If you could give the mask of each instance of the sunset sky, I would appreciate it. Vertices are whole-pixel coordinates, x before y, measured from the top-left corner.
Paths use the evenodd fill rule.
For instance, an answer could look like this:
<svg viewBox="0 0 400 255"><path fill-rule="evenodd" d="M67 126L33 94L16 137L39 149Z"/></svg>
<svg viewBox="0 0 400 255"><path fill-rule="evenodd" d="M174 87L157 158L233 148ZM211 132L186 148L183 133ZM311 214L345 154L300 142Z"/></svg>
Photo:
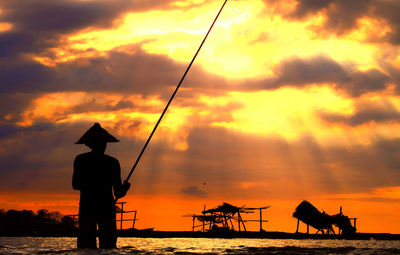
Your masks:
<svg viewBox="0 0 400 255"><path fill-rule="evenodd" d="M295 207L304 199L330 214L338 213L341 205L345 215L358 218L358 232L400 232L400 2L395 0L229 0L131 179L132 187L124 201L128 202L127 209L138 210L137 228L154 227L158 230L191 230L191 219L182 217L225 202L253 207L270 205L264 216L270 221L263 227L267 230L295 232L296 220L292 217ZM126 177L150 132L223 2L219 0L1 0L0 8L0 209L38 209L45 208L67 214L78 213L79 192L72 190L71 181L73 160L77 154L88 151L87 146L74 144L94 122L98 122L122 142L108 145L107 153L119 159L122 169L122 178ZM257 230L258 225L249 225L250 230Z"/></svg>

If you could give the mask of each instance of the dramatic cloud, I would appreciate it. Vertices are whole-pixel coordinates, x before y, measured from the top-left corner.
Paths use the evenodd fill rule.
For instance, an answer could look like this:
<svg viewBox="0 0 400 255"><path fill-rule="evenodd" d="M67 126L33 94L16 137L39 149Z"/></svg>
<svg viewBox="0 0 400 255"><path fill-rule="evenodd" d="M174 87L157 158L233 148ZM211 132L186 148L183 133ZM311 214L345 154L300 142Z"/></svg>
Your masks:
<svg viewBox="0 0 400 255"><path fill-rule="evenodd" d="M393 106L388 102L382 106L367 104L359 105L354 114L350 115L331 114L323 113L320 115L322 119L328 122L348 125L351 126L356 126L371 122L379 123L382 122L400 122L400 112Z"/></svg>
<svg viewBox="0 0 400 255"><path fill-rule="evenodd" d="M292 15L294 17L298 18L302 18L308 15L315 15L319 11L326 9L328 19L326 20L325 24L325 28L334 30L339 33L345 32L357 25L357 19L366 13L368 9L373 1L365 0L355 0L351 1L341 0L329 0L325 1L311 0L299 0L296 9Z"/></svg>
<svg viewBox="0 0 400 255"><path fill-rule="evenodd" d="M374 12L377 16L387 21L391 27L391 31L387 33L386 38L388 41L394 44L400 44L400 19L398 14L400 10L400 2L393 0L391 1L382 1L376 8Z"/></svg>
<svg viewBox="0 0 400 255"><path fill-rule="evenodd" d="M17 57L12 58L0 59L0 68L4 71L0 74L1 84L0 89L0 93L27 93L44 92L46 87L49 87L51 83L53 86L57 76L56 71L52 68L45 66L27 58Z"/></svg>
<svg viewBox="0 0 400 255"><path fill-rule="evenodd" d="M320 0L299 0L297 4L296 9L292 14L292 16L299 18L303 18L309 14L314 14L319 11L328 7L334 0L318 1Z"/></svg>
<svg viewBox="0 0 400 255"><path fill-rule="evenodd" d="M143 11L150 8L168 6L171 1L147 1L133 0L131 1L119 0L111 2L107 1L50 1L44 0L34 1L24 0L20 1L6 0L1 2L0 7L2 11L0 18L5 22L11 23L13 27L11 30L0 34L0 40L1 44L0 57L10 56L22 53L39 53L48 48L57 46L60 42L60 36L66 34L90 27L112 27L114 24L114 20L124 13L134 10L137 11Z"/></svg>
<svg viewBox="0 0 400 255"><path fill-rule="evenodd" d="M168 99L186 68L185 64L178 63L162 55L154 55L148 54L139 49L134 53L125 53L114 51L109 52L108 56L86 59L82 59L57 65L57 67L51 67L45 66L34 61L22 58L16 58L10 63L8 60L0 61L0 68L6 72L0 74L2 86L0 86L0 93L46 93L68 91L85 91L89 92L138 93L145 95L157 95ZM222 78L205 73L200 67L194 67L191 71L189 76L184 83L184 87L215 94L223 93L228 89L226 81Z"/></svg>
<svg viewBox="0 0 400 255"><path fill-rule="evenodd" d="M324 11L327 18L324 23L323 28L339 34L350 32L353 29L357 28L359 19L367 17L371 18L382 19L390 26L391 30L382 39L386 40L391 43L396 44L400 44L400 19L398 15L400 8L400 3L395 0L355 0L351 1L343 0L328 0L324 1L314 0L297 0L298 3L294 11L289 15L291 18L302 19L309 16L316 15L319 11Z"/></svg>
<svg viewBox="0 0 400 255"><path fill-rule="evenodd" d="M330 84L340 90L345 92L352 97L357 97L365 93L383 90L387 87L390 78L375 68L364 72L355 70L350 67L344 67L330 58L322 56L318 56L310 59L299 59L297 58L284 61L275 69L275 76L252 84L248 87L259 89L274 89L285 86L303 87L318 84Z"/></svg>
<svg viewBox="0 0 400 255"><path fill-rule="evenodd" d="M134 93L159 95L168 98L172 92L172 89L178 82L185 69L185 65L177 63L170 59L164 56L147 54L140 50L135 53L131 54L116 52L110 52L108 57L102 57L92 58L83 63L79 59L70 63L60 64L56 67L48 67L33 61L20 58L10 63L7 61L0 61L0 66L4 72L0 76L2 80L2 85L0 88L0 93L46 93L66 91L113 92L118 93L127 92ZM211 76L205 73L200 68L193 68L190 76L185 83L185 87L192 87L202 89L207 89L216 88L215 92L222 90L224 82L221 78Z"/></svg>
<svg viewBox="0 0 400 255"><path fill-rule="evenodd" d="M13 93L0 93L0 100L2 104L0 108L0 113L1 125L6 123L11 124L15 123L20 120L20 115L30 104L33 99L37 97L37 94L27 94L21 93L17 94Z"/></svg>

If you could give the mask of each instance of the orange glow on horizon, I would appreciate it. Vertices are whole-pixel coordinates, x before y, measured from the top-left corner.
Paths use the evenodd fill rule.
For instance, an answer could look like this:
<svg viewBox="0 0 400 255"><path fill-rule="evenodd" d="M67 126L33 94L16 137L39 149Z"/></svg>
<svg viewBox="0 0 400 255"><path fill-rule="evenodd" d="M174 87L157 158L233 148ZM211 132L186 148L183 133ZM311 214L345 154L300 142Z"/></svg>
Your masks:
<svg viewBox="0 0 400 255"><path fill-rule="evenodd" d="M209 198L205 199L194 198L190 199L183 196L139 195L129 194L126 198L120 200L128 203L123 207L128 210L138 210L137 220L135 227L141 229L153 227L157 230L172 231L191 231L192 223L192 218L182 216L202 212L204 204L208 210L219 205L224 201L237 206L259 207L269 205L272 207L263 212L263 218L269 221L263 224L263 228L268 231L295 232L297 220L291 216L300 200L276 200L272 199L258 200L221 200L217 198ZM315 197L311 197L307 199L319 210L332 215L338 213L341 205L345 216L358 217L357 226L357 232L396 233L400 233L400 228L395 223L399 216L400 207L398 203L388 203L352 198L338 200L326 199ZM2 193L0 201L5 210L13 209L20 210L24 209L36 211L40 209L47 209L51 211L58 211L65 215L77 214L79 197L77 192L72 195L55 194L25 193L18 192L11 195ZM246 224L249 231L259 231L258 222ZM244 215L245 219L258 219L258 212L254 215ZM300 223L300 232L306 232L305 224ZM123 228L130 228L132 223L125 223ZM376 215L386 215L377 220ZM18 206L14 203L7 202L6 200L18 202ZM398 191L400 187L393 187L392 190Z"/></svg>

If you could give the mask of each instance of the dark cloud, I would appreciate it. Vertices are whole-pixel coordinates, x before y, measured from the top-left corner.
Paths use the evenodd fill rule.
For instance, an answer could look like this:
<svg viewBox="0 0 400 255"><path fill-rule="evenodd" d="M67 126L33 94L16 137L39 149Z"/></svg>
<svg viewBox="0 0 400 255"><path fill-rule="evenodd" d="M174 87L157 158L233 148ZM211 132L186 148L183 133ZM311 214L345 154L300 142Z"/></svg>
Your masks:
<svg viewBox="0 0 400 255"><path fill-rule="evenodd" d="M48 67L34 61L20 57L14 57L12 62L6 60L0 61L0 67L3 71L0 75L0 93L46 93L72 91L128 93L138 93L144 95L156 95L166 99L169 98L186 68L186 64L178 63L163 55L152 55L146 53L135 46L137 51L132 54L113 51L109 52L108 56L87 59L84 61L78 60L60 64L55 67ZM198 90L212 94L224 93L228 87L226 81L219 77L208 74L199 67L193 67L182 87Z"/></svg>
<svg viewBox="0 0 400 255"><path fill-rule="evenodd" d="M17 30L44 32L50 31L51 32L67 33L71 31L78 30L89 26L98 27L111 27L113 19L122 13L128 11L132 5L132 1L125 1L117 0L112 2L104 1L66 1L62 0L58 1L40 0L33 1L25 0L20 1L4 0L1 5L3 12L3 20L10 22L15 26Z"/></svg>
<svg viewBox="0 0 400 255"><path fill-rule="evenodd" d="M124 13L131 11L143 11L152 8L166 8L171 1L120 0L110 1L78 1L60 0L56 1L46 0L39 0L35 1L25 0L17 1L9 0L5 0L0 3L2 11L0 18L2 22L13 23L13 29L0 34L0 57L5 57L23 53L39 53L44 51L48 48L57 46L60 42L61 35L68 34L85 28L94 27L106 28L115 25L114 21Z"/></svg>
<svg viewBox="0 0 400 255"><path fill-rule="evenodd" d="M93 98L85 102L74 106L70 109L68 109L68 114L75 113L96 112L100 112L117 111L123 109L132 109L136 108L134 103L130 101L122 100L118 101L115 105L110 105L99 102L95 99L97 98Z"/></svg>
<svg viewBox="0 0 400 255"><path fill-rule="evenodd" d="M203 198L207 196L207 193L205 191L201 190L196 186L191 186L187 188L183 188L181 191L182 194L193 196L199 197L203 197Z"/></svg>
<svg viewBox="0 0 400 255"><path fill-rule="evenodd" d="M152 93L159 93L163 86L170 85L178 79L177 70L184 68L165 57L148 55L142 52L135 54L113 53L112 51L108 57L101 57L88 59L88 63L81 64L79 60L57 65L57 67L48 67L34 61L21 58L16 58L11 63L7 61L0 61L0 65L4 71L0 74L2 87L1 85L0 89L2 93L31 93L40 92L42 93L66 91L127 91L136 92L140 91L144 94Z"/></svg>
<svg viewBox="0 0 400 255"><path fill-rule="evenodd" d="M387 86L390 79L387 75L376 69L371 69L364 72L351 70L349 74L350 78L350 82L338 83L337 87L346 91L353 96L358 96L369 92L385 90Z"/></svg>
<svg viewBox="0 0 400 255"><path fill-rule="evenodd" d="M365 17L370 17L385 20L391 28L391 30L383 39L391 43L396 44L400 44L400 19L398 14L400 11L400 2L395 0L354 0L350 1L346 0L328 0L324 1L316 0L297 0L298 3L295 10L290 14L288 16L295 19L302 19L310 15L315 15L318 11L323 11L327 14L327 19L324 24L323 28L338 34L346 33L358 26L358 19ZM371 40L376 40L376 38L371 38ZM265 2L270 2L269 0Z"/></svg>
<svg viewBox="0 0 400 255"><path fill-rule="evenodd" d="M382 67L388 74L395 85L396 85L395 90L397 94L400 94L400 69L399 69L392 64L384 60L379 61L381 62L380 64ZM394 54L396 54L395 52Z"/></svg>
<svg viewBox="0 0 400 255"><path fill-rule="evenodd" d="M250 83L248 87L255 89L275 89L284 86L303 87L315 84L324 84L329 83L336 88L344 92L353 97L357 97L365 93L384 90L387 86L391 78L376 69L371 69L367 71L363 72L355 70L350 67L344 67L328 57L320 56L308 59L301 59L297 58L284 61L274 69L275 77L255 82Z"/></svg>
<svg viewBox="0 0 400 255"><path fill-rule="evenodd" d="M0 93L29 93L44 92L46 88L52 85L56 87L55 83L57 79L57 73L55 69L39 64L39 63L29 59L21 57L13 57L6 59L0 59L0 67L2 71L0 74Z"/></svg>
<svg viewBox="0 0 400 255"><path fill-rule="evenodd" d="M329 0L325 1L313 0L298 0L297 6L294 12L289 16L292 18L301 19L309 15L314 15L318 12L322 10L326 10L327 19L323 27L329 30L340 34L349 31L357 25L357 20L364 15L367 15L373 6L377 2L373 0L354 0L350 1L344 0Z"/></svg>
<svg viewBox="0 0 400 255"><path fill-rule="evenodd" d="M10 124L18 122L21 118L21 113L30 105L32 100L38 96L37 94L14 93L0 93L0 100L2 103L0 109L0 124L4 124L6 123Z"/></svg>
<svg viewBox="0 0 400 255"><path fill-rule="evenodd" d="M162 94L164 89L168 89L170 86L175 84L179 78L180 71L184 69L183 65L179 64L164 56L158 55L150 55L138 50L136 54L129 54L113 52L107 57L94 58L90 59L88 64L80 65L73 62L65 64L59 66L60 79L65 78L68 83L61 83L67 91L66 85L71 90L96 91L112 91L117 92L125 91L141 93L145 95L150 94ZM56 89L61 85L59 83Z"/></svg>
<svg viewBox="0 0 400 255"><path fill-rule="evenodd" d="M297 3L298 1L295 11L291 15L297 18L302 18L310 14L315 14L315 13L328 7L334 0L327 0L323 1L317 0L298 0Z"/></svg>
<svg viewBox="0 0 400 255"><path fill-rule="evenodd" d="M82 63L80 59L66 63L59 64L55 67L47 67L31 60L16 56L11 63L7 61L0 61L0 67L5 71L0 74L1 81L0 93L45 93L71 91L104 92L123 93L127 92L145 95L157 95L164 99L168 99L187 66L174 61L165 56L148 54L141 50L136 48L136 52L132 54L113 51L109 52L108 56L88 59ZM184 82L183 87L190 90L181 90L179 95L191 98L197 93L205 93L209 95L220 95L233 90L247 91L276 89L284 86L305 87L311 85L328 83L351 96L356 97L368 92L384 90L391 78L376 69L372 69L364 72L358 71L348 67L344 67L328 57L318 56L310 59L288 59L275 68L275 76L264 80L229 83L223 78L207 73L199 67L193 67Z"/></svg>
<svg viewBox="0 0 400 255"><path fill-rule="evenodd" d="M394 106L387 102L385 105L379 105L368 103L370 104L365 104L358 106L354 114L350 115L333 114L325 113L320 113L320 117L325 121L332 123L336 123L343 124L351 126L356 126L372 122L380 123L381 122L400 122L400 113Z"/></svg>
<svg viewBox="0 0 400 255"><path fill-rule="evenodd" d="M290 59L283 62L276 68L275 73L277 77L275 83L277 86L285 84L300 85L316 83L344 83L352 81L347 73L338 63L331 59L327 57L317 57L310 59Z"/></svg>
<svg viewBox="0 0 400 255"><path fill-rule="evenodd" d="M391 0L386 1L379 1L380 5L379 3L374 10L374 14L383 19L387 21L391 28L391 31L386 35L385 39L386 39L393 44L400 44L400 17L398 14L400 11L400 2L395 0Z"/></svg>
<svg viewBox="0 0 400 255"><path fill-rule="evenodd" d="M346 32L357 25L357 20L368 12L371 7L371 3L375 2L372 0L354 0L350 1L342 0L337 0L332 3L327 10L328 19L325 24L326 28L331 29L329 30L334 30L339 33Z"/></svg>

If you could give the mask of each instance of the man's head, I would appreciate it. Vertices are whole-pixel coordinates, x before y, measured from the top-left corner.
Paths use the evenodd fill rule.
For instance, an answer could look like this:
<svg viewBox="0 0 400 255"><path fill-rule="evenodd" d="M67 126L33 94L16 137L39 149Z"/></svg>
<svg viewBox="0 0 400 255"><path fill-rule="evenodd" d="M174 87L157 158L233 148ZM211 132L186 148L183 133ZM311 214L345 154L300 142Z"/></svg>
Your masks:
<svg viewBox="0 0 400 255"><path fill-rule="evenodd" d="M93 152L100 153L104 153L108 142L118 142L120 141L106 131L105 129L101 127L99 123L95 123L76 143L77 144L84 144L91 148Z"/></svg>
<svg viewBox="0 0 400 255"><path fill-rule="evenodd" d="M99 154L104 154L104 153L106 149L107 143L103 141L99 141L97 142L89 142L84 145L88 146L94 153Z"/></svg>

